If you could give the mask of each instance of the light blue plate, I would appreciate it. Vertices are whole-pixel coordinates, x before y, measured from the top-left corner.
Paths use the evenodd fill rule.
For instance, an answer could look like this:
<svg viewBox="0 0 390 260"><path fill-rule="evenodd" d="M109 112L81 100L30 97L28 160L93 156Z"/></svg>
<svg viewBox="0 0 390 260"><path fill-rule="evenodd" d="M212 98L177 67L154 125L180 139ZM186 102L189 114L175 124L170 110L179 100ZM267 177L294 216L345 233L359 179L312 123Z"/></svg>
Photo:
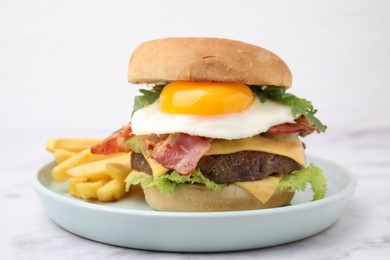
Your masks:
<svg viewBox="0 0 390 260"><path fill-rule="evenodd" d="M142 197L128 197L115 203L103 203L83 201L69 195L67 191L67 184L58 184L53 181L50 173L55 164L51 163L41 169L34 181L34 187L49 217L60 226L73 233L92 240L114 245L132 248L152 250L183 252L212 252L241 250L259 248L277 245L302 239L318 233L332 225L342 214L345 207L356 186L356 181L354 177L341 167L333 163L318 158L308 157L308 161L322 168L328 180L328 193L324 199L311 202L312 193L308 191L296 194L290 206L271 209L246 211L201 213L158 212L153 210L147 205Z"/></svg>

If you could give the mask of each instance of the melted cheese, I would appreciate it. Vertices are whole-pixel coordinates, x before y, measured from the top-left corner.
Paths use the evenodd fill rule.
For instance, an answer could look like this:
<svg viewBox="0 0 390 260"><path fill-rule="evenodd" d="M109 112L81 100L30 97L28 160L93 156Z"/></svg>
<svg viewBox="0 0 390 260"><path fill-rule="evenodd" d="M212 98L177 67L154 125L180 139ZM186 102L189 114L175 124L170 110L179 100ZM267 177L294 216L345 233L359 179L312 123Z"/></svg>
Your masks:
<svg viewBox="0 0 390 260"><path fill-rule="evenodd" d="M277 190L279 182L281 178L281 176L268 176L258 181L242 182L238 182L234 184L244 189L250 193L260 201L264 204L268 202L275 192Z"/></svg>
<svg viewBox="0 0 390 260"><path fill-rule="evenodd" d="M260 136L256 136L254 137L235 140L231 140L217 139L212 142L210 150L205 155L228 154L237 152L242 151L258 151L281 155L288 157L292 159L301 165L305 165L305 155L303 147L301 142L298 138L293 141L278 141L267 138Z"/></svg>
<svg viewBox="0 0 390 260"><path fill-rule="evenodd" d="M166 168L160 164L155 160L149 157L145 154L143 154L145 159L146 159L152 171L153 178L154 177L158 177L166 173L169 169Z"/></svg>

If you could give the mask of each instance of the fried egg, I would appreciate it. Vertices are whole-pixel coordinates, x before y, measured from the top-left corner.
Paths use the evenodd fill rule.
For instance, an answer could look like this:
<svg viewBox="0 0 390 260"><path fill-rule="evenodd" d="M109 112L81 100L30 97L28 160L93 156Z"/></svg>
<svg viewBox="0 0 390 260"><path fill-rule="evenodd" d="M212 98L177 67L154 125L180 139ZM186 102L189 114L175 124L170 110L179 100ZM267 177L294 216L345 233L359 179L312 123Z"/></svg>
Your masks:
<svg viewBox="0 0 390 260"><path fill-rule="evenodd" d="M268 100L262 103L257 96L254 95L249 87L243 84L229 83L187 82L182 82L178 81L169 84L165 86L158 100L152 104L138 110L133 115L131 124L133 133L137 135L156 134L166 134L180 132L205 137L231 140L251 137L267 131L272 126L288 122L295 122L290 107Z"/></svg>

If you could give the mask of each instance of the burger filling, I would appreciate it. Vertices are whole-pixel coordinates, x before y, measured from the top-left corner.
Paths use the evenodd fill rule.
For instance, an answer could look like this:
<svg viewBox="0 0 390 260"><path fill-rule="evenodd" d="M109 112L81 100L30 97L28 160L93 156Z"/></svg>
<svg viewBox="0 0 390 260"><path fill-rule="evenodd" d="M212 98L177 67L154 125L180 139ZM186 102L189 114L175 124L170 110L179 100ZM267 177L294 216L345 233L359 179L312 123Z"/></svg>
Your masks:
<svg viewBox="0 0 390 260"><path fill-rule="evenodd" d="M319 199L325 196L326 190L326 180L319 168L313 165L305 166L305 157L303 144L298 140L298 135L305 136L315 131L322 132L327 128L313 115L317 112L309 101L294 96L285 92L284 88L273 86L242 86L234 87L242 92L240 104L247 104L243 107L239 107L234 104L230 104L217 113L232 113L227 108L239 111L252 104L254 94L262 103L269 99L273 101L290 107L294 120L289 122L271 126L267 131L253 137L230 140L199 136L186 133L154 134L134 135L130 124L124 127L90 150L94 153L108 154L118 152L132 152L131 159L131 166L132 170L127 179L127 190L132 185L141 183L144 188L156 186L163 192L169 192L174 191L176 185L183 183L202 184L213 190L219 190L226 185L235 184L247 190L262 202L266 202L278 188L284 190L293 191L304 191L307 184L311 184L314 194L313 199ZM190 114L194 111L203 111L200 116L214 116L214 111L204 110L205 107L212 107L215 96L226 100L226 87L218 86L212 94L214 98L199 106L184 112L180 110L187 106L180 103L183 97L177 100L173 98L182 87L191 87L185 97L192 97L193 93L204 93L200 91L195 91L199 84L191 85L181 83L177 86L172 84L156 86L150 91L142 90L142 96L136 97L133 113L138 110L153 103L160 97L160 109L165 113L179 113ZM207 96L197 97L194 104ZM163 93L164 88L169 92ZM267 190L266 194L261 190Z"/></svg>

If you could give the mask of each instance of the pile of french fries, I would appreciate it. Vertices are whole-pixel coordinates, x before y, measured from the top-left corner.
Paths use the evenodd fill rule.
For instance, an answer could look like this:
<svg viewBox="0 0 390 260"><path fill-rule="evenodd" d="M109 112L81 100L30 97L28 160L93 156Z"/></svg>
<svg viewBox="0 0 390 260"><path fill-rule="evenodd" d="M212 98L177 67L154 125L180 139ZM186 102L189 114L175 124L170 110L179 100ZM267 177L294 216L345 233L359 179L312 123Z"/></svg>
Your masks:
<svg viewBox="0 0 390 260"><path fill-rule="evenodd" d="M51 139L46 144L47 150L53 153L57 164L51 171L54 180L59 183L69 182L68 190L71 195L86 200L96 200L104 202L109 202L121 199L125 196L125 179L130 172L130 153L117 153L112 155L92 154L90 151L90 147L102 141L101 139L88 139L66 138L60 139Z"/></svg>

